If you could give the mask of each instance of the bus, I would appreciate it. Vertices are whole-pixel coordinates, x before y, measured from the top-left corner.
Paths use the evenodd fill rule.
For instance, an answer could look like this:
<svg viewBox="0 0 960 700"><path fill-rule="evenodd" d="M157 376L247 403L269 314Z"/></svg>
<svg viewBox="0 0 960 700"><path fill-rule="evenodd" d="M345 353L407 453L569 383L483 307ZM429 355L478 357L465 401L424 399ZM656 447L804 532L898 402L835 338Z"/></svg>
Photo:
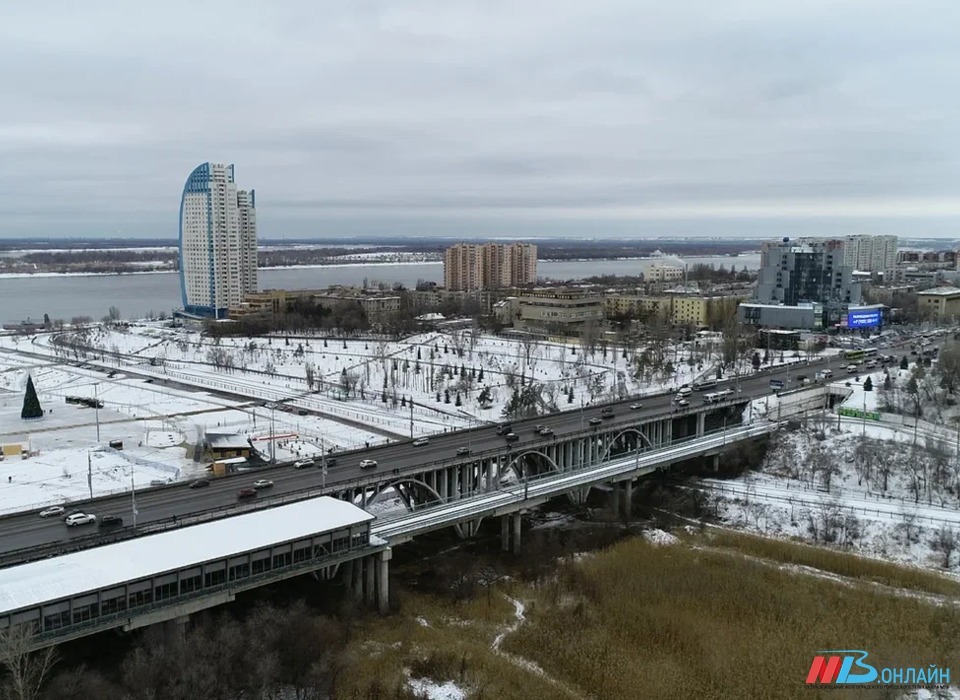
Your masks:
<svg viewBox="0 0 960 700"><path fill-rule="evenodd" d="M857 361L876 356L878 352L877 348L868 348L870 349L852 350L843 351L839 354L845 359L853 361Z"/></svg>
<svg viewBox="0 0 960 700"><path fill-rule="evenodd" d="M703 394L703 399L704 403L717 403L734 394L733 390L729 389Z"/></svg>
<svg viewBox="0 0 960 700"><path fill-rule="evenodd" d="M706 389L712 388L717 386L717 379L708 379L702 381L693 383L692 388L696 391L700 391Z"/></svg>

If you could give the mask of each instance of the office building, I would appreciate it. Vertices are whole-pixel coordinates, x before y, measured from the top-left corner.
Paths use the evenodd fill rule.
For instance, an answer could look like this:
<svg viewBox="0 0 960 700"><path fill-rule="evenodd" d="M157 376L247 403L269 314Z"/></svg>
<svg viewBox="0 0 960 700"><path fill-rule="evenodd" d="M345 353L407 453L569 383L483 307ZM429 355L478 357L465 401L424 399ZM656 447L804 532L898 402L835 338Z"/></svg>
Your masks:
<svg viewBox="0 0 960 700"><path fill-rule="evenodd" d="M450 291L463 291L505 288L529 285L536 281L537 250L536 245L519 243L505 244L474 244L462 243L446 249L444 257L444 278L445 288Z"/></svg>
<svg viewBox="0 0 960 700"><path fill-rule="evenodd" d="M847 307L859 305L861 300L861 284L854 279L853 268L845 264L846 255L844 242L836 239L805 239L793 242L786 238L781 242L765 243L762 248L761 265L753 301L760 305L773 305L794 306L810 304L822 305L823 311L822 321L824 326L838 323L844 318Z"/></svg>
<svg viewBox="0 0 960 700"><path fill-rule="evenodd" d="M918 292L918 310L922 318L933 318L943 321L955 321L960 318L960 289L954 287L944 286Z"/></svg>
<svg viewBox="0 0 960 700"><path fill-rule="evenodd" d="M230 307L239 306L247 293L257 292L257 257L255 192L239 190L235 182L233 165L205 163L197 167L188 177L182 193L179 233L181 294L185 314L216 318L226 318Z"/></svg>

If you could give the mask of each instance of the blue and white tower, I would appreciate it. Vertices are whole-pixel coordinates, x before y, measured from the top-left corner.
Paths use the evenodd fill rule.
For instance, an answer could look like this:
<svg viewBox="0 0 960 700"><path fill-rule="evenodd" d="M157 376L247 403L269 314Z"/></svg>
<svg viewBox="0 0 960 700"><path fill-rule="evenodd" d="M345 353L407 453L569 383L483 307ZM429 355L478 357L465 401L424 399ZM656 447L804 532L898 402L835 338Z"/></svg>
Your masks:
<svg viewBox="0 0 960 700"><path fill-rule="evenodd" d="M257 291L257 258L255 192L236 189L233 165L205 163L197 167L189 176L184 187L181 201L179 234L181 295L185 313L225 319L231 306L239 306L246 294Z"/></svg>

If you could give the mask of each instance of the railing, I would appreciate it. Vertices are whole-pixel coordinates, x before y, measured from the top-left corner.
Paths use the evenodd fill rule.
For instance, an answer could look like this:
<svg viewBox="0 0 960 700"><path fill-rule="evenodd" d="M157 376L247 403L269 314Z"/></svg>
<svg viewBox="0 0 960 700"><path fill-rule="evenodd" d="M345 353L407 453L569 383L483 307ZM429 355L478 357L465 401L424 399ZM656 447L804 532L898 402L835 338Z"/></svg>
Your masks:
<svg viewBox="0 0 960 700"><path fill-rule="evenodd" d="M552 496L639 470L653 470L665 462L681 459L731 443L760 436L775 429L775 423L740 429L715 431L708 436L695 436L674 441L670 447L653 450L644 450L629 456L622 456L602 464L559 473L549 473L525 480L509 487L483 492L475 497L436 499L412 511L377 519L371 532L381 537L409 535L411 529L422 530L470 519L504 506L534 498Z"/></svg>

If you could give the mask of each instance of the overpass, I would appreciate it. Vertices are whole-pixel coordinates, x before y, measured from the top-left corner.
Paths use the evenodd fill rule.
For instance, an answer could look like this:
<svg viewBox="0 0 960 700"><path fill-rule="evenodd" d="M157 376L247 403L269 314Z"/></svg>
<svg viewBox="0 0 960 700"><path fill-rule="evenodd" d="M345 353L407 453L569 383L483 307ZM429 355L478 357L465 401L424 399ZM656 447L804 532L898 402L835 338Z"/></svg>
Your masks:
<svg viewBox="0 0 960 700"><path fill-rule="evenodd" d="M659 447L637 444L634 450L614 456L608 450L599 461L574 465L568 469L524 475L521 481L485 483L471 495L450 494L431 503L416 504L411 512L386 517L372 524L373 516L349 502L322 496L189 526L0 569L0 630L26 624L36 631L31 641L34 649L117 628L129 631L151 624L186 619L190 614L234 600L237 593L313 571L327 578L340 573L348 589L385 613L388 605L390 547L434 530L454 526L474 532L484 518L500 516L504 550L512 539L513 550L519 552L521 513L559 495L584 494L594 485L613 483L617 508L629 509L633 480L683 460L717 454L729 446L768 434L776 425L765 421L761 425L723 429L709 434L686 436Z"/></svg>

